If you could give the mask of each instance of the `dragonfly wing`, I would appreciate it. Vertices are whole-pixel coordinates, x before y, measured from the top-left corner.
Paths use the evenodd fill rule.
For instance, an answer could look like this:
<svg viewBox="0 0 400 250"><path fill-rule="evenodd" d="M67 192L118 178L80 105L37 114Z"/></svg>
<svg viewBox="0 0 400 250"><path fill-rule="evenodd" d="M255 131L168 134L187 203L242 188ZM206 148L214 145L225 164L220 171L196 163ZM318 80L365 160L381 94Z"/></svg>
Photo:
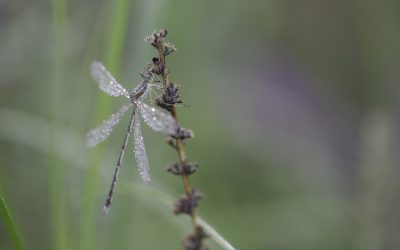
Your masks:
<svg viewBox="0 0 400 250"><path fill-rule="evenodd" d="M97 83L102 91L111 96L117 97L120 96L125 96L129 98L129 94L127 90L121 85L117 82L110 72L108 72L104 65L100 62L94 61L91 66L91 74L93 78Z"/></svg>
<svg viewBox="0 0 400 250"><path fill-rule="evenodd" d="M123 106L122 106L120 110L117 112L113 114L107 119L103 121L101 125L91 130L87 133L86 145L89 147L93 147L99 143L107 139L107 138L110 134L115 126L119 123L120 120L131 105L131 103L128 104Z"/></svg>
<svg viewBox="0 0 400 250"><path fill-rule="evenodd" d="M137 105L146 124L154 130L160 132L171 135L175 135L177 131L178 126L175 120L170 114L163 111L157 108L148 106L148 105L142 102L137 102L136 105Z"/></svg>
<svg viewBox="0 0 400 250"><path fill-rule="evenodd" d="M137 114L136 113L136 117L134 121L134 148L135 156L138 166L139 173L142 180L146 183L151 180L150 179L149 168L149 164L145 148L141 131L141 127L139 118Z"/></svg>

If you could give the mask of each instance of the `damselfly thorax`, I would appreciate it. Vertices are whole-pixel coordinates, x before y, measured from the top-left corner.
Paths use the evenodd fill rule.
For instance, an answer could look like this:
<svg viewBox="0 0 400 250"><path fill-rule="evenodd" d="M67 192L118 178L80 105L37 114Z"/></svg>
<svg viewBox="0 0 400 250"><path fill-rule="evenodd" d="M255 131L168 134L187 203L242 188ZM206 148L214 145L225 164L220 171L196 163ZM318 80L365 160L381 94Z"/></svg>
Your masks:
<svg viewBox="0 0 400 250"><path fill-rule="evenodd" d="M142 80L141 84L140 84L135 88L132 91L129 97L130 97L132 103L134 104L138 101L143 100L147 95L150 89L149 83L146 80Z"/></svg>

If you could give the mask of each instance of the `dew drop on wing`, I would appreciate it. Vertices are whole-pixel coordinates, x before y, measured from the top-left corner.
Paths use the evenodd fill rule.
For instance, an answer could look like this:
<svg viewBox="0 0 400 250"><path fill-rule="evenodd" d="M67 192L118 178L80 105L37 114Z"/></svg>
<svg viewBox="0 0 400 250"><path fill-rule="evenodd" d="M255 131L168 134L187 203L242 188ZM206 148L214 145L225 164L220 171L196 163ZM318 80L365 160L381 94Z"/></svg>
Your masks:
<svg viewBox="0 0 400 250"><path fill-rule="evenodd" d="M139 174L143 181L146 183L150 181L150 177L149 170L150 172L149 164L145 148L141 131L140 121L137 113L136 111L136 115L134 123L134 148L135 156L138 166Z"/></svg>
<svg viewBox="0 0 400 250"><path fill-rule="evenodd" d="M142 117L146 124L154 130L160 132L171 135L175 135L178 127L176 122L174 118L168 113L156 108L148 106L148 105L142 102L136 102L136 104L140 111Z"/></svg>
<svg viewBox="0 0 400 250"><path fill-rule="evenodd" d="M108 215L108 214L110 210L110 206L105 205L102 210L102 211L104 215Z"/></svg>
<svg viewBox="0 0 400 250"><path fill-rule="evenodd" d="M107 94L111 96L117 97L120 96L125 96L129 98L129 94L127 90L115 80L115 79L102 63L95 61L94 61L91 66L91 73L92 77L96 82L101 90Z"/></svg>
<svg viewBox="0 0 400 250"><path fill-rule="evenodd" d="M86 146L90 147L94 147L95 146L99 143L107 139L108 135L109 136L113 129L119 122L125 113L129 108L131 105L129 102L129 104L122 106L119 111L118 111L110 116L110 117L103 121L101 125L91 130L87 133Z"/></svg>

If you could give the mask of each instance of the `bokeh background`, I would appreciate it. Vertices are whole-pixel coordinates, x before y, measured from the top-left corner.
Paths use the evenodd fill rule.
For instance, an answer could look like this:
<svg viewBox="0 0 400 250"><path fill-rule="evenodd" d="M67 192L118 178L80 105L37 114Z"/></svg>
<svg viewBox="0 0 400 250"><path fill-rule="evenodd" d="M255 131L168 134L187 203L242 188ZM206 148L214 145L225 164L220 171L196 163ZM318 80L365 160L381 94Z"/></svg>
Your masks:
<svg viewBox="0 0 400 250"><path fill-rule="evenodd" d="M50 1L0 0L0 191L13 217L25 249L180 249L180 239L191 231L190 221L183 216L172 216L172 205L182 192L182 180L165 172L167 165L177 159L175 152L165 144L165 137L142 126L151 167L152 182L146 186L142 184L137 172L131 144L125 158L111 213L104 217L101 212L128 120L127 115L107 141L92 150L84 146L85 134L122 105L126 101L104 95L90 78L89 65L95 59L103 62L123 85L131 89L140 81L139 71L157 52L142 40L155 29L166 27L169 31L168 40L174 43L179 50L168 58L171 79L181 85L181 95L187 106L178 110L182 126L193 129L196 137L186 143L189 159L200 163L200 171L192 177L192 184L204 194L198 213L237 249L293 249L356 250L400 249L399 121L400 39L400 3L394 0L306 1L275 0L265 1L132 1L56 0ZM0 217L0 249L13 249L13 241ZM214 249L223 249L211 239L206 243Z"/></svg>

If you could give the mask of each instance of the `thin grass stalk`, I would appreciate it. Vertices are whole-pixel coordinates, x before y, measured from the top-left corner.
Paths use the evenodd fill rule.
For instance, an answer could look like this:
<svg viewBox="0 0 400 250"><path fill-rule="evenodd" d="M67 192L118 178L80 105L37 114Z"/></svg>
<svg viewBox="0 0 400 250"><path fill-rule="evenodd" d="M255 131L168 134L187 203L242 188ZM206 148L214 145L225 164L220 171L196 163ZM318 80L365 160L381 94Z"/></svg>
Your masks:
<svg viewBox="0 0 400 250"><path fill-rule="evenodd" d="M87 84L92 81L92 80L88 74L88 68L94 57L98 54L101 47L101 43L99 43L100 37L104 29L104 24L106 20L103 17L108 13L108 9L106 4L102 4L99 7L99 11L95 15L95 19L93 23L93 27L92 31L88 40L87 49L83 58L83 62L80 66L78 83L76 87L76 93L83 93L76 97L76 102L72 104L75 110L80 111L76 113L75 118L80 127L85 126L82 128L87 129L87 125L85 120L87 117L87 110L80 109L81 105L86 102L87 98L87 94L93 86L91 84Z"/></svg>
<svg viewBox="0 0 400 250"><path fill-rule="evenodd" d="M24 249L22 239L19 232L16 227L15 223L10 211L9 210L3 197L0 192L0 215L1 221L2 221L11 240L13 247L13 249L18 250L22 250Z"/></svg>
<svg viewBox="0 0 400 250"><path fill-rule="evenodd" d="M94 249L94 243L95 221L96 214L99 214L101 210L97 209L96 197L99 181L99 173L102 160L102 156L105 149L103 144L98 146L91 156L88 170L88 174L85 182L83 198L84 205L82 213L80 249L84 250L89 249ZM129 17L130 0L119 0L114 3L113 9L111 27L109 34L110 39L108 43L108 47L106 53L106 57L105 64L115 76L119 70L122 56L127 25ZM111 100L102 94L99 94L97 104L96 120L102 119L109 113L111 106Z"/></svg>
<svg viewBox="0 0 400 250"><path fill-rule="evenodd" d="M63 107L62 102L65 72L65 58L64 53L66 46L65 47L66 27L66 19L67 5L64 0L53 0L53 36L54 42L52 64L52 81L49 83L52 94L51 106L51 117L53 126L51 130L50 145L51 153L49 156L50 188L51 231L53 236L53 249L58 250L65 250L69 249L67 235L68 228L66 214L66 203L64 198L62 181L63 173L62 162L55 151L56 146L59 142L59 134L57 133L57 129L63 122L62 113Z"/></svg>

